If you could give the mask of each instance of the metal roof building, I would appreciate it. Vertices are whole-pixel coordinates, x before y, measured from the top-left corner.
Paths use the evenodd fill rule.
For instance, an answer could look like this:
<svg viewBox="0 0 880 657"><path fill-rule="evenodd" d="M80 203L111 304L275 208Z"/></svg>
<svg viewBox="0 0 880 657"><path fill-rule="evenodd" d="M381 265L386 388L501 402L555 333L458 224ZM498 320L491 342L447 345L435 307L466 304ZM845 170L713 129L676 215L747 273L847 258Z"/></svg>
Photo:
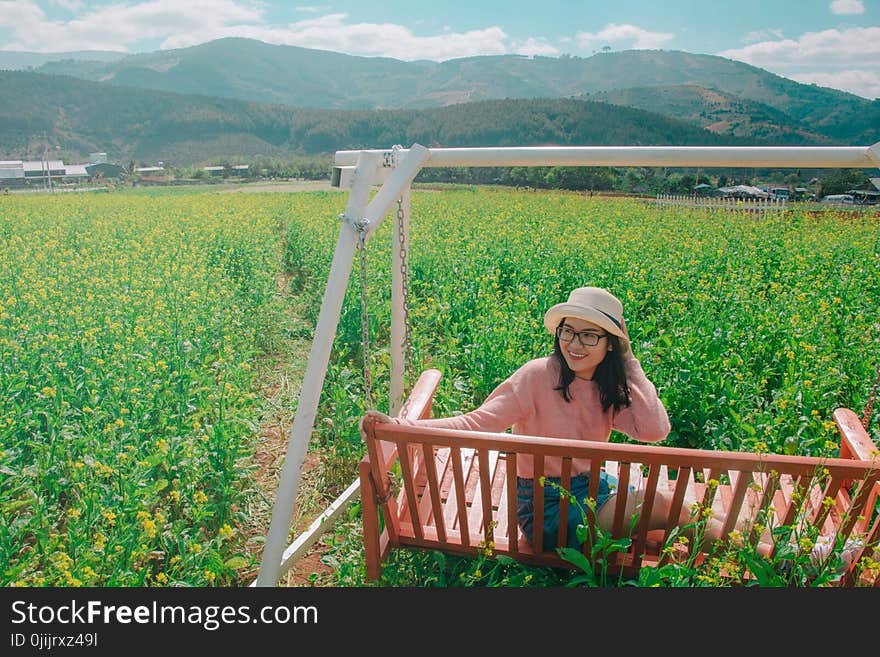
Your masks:
<svg viewBox="0 0 880 657"><path fill-rule="evenodd" d="M24 176L27 178L53 176L63 176L65 172L65 166L62 160L50 160L46 161L23 161Z"/></svg>
<svg viewBox="0 0 880 657"><path fill-rule="evenodd" d="M23 179L24 177L23 161L0 161L0 180L10 181L11 180Z"/></svg>
<svg viewBox="0 0 880 657"><path fill-rule="evenodd" d="M74 164L65 166L64 178L86 178L90 175L85 165L81 164Z"/></svg>

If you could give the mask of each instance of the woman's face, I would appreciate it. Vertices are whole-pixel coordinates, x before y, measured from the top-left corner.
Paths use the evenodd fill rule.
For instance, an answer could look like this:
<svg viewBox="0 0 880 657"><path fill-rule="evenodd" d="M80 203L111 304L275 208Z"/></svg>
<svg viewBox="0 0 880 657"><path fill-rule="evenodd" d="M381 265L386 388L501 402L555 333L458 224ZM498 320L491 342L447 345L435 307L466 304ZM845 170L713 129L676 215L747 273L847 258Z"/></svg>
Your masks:
<svg viewBox="0 0 880 657"><path fill-rule="evenodd" d="M563 330L559 336L560 350L567 364L577 377L588 380L592 378L596 368L604 359L611 347L610 342L604 329L591 322L576 318L565 318L562 325ZM596 338L591 336L598 336L598 341L593 347L582 343L595 341ZM570 335L572 331L578 335ZM570 336L571 340L565 340Z"/></svg>

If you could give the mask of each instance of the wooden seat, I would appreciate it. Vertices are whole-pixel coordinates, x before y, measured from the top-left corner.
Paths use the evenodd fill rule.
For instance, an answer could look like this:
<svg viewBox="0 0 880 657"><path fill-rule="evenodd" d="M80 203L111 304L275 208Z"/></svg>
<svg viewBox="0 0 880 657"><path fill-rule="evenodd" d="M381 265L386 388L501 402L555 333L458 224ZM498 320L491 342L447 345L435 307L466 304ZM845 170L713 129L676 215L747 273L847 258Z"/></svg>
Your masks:
<svg viewBox="0 0 880 657"><path fill-rule="evenodd" d="M713 516L723 524L723 537L767 507L773 526L814 523L824 536L860 536L872 548L880 539L880 520L876 510L879 490L877 451L852 410L840 408L833 414L841 435L840 458L826 458L689 449L653 445L619 444L421 427L365 421L367 454L360 465L364 546L368 579L377 579L390 549L399 546L436 550L462 555L503 554L527 564L574 568L554 551L536 550L523 535L517 523L516 461L522 454L533 457L535 478L541 477L547 457L562 458L561 487L570 489L572 458L586 458L591 461L590 496L596 499L600 468L619 477L618 499L629 495L628 486L644 491L641 518L635 526L629 553L611 555L608 566L633 577L643 563L656 563L683 506L695 501L712 508ZM400 416L423 419L430 416L433 395L440 378L439 370L426 370L419 379ZM672 501L665 530L648 531L647 522L657 491L665 491ZM534 545L542 545L543 486L535 486ZM611 533L617 538L628 535L630 522L619 499ZM561 497L559 541L566 535L567 499ZM853 566L839 582L852 585ZM589 514L587 526L592 530L594 518ZM380 533L379 510L385 523Z"/></svg>

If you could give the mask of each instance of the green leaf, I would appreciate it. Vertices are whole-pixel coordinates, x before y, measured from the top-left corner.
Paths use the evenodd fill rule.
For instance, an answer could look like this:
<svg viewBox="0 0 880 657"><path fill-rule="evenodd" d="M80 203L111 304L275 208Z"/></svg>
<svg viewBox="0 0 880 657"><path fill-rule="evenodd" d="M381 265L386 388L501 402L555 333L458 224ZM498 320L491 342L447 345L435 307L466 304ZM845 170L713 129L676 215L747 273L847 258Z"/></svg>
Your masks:
<svg viewBox="0 0 880 657"><path fill-rule="evenodd" d="M236 570L246 567L248 564L248 560L244 557L240 555L236 555L226 560L225 565L226 567L231 569Z"/></svg>

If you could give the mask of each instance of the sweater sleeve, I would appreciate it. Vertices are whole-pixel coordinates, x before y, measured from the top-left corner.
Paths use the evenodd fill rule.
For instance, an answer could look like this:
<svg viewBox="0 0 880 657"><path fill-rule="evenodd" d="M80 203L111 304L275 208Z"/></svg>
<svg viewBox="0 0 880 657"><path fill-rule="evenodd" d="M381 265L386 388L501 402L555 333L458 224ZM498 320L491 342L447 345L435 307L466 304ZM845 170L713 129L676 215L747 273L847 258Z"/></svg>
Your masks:
<svg viewBox="0 0 880 657"><path fill-rule="evenodd" d="M657 394L655 386L646 376L638 360L633 357L626 360L625 367L630 393L631 403L629 407L621 408L613 417L612 428L642 442L657 442L662 440L669 434L671 427L667 412Z"/></svg>
<svg viewBox="0 0 880 657"><path fill-rule="evenodd" d="M405 420L403 423L434 428L444 428L491 432L503 432L519 421L524 416L524 407L521 401L519 391L520 385L518 371L499 385L477 409L460 415L443 418L434 418L419 420Z"/></svg>

